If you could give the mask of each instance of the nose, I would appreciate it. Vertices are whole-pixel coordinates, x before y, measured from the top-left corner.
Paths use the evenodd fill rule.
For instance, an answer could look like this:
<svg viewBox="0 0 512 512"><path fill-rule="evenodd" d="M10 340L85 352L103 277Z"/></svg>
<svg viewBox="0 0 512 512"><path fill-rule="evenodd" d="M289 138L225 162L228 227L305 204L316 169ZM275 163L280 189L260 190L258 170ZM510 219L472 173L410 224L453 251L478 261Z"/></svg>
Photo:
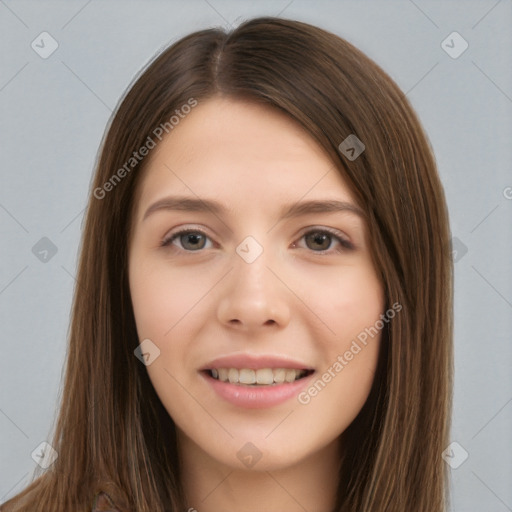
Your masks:
<svg viewBox="0 0 512 512"><path fill-rule="evenodd" d="M229 272L224 281L219 302L217 306L217 317L221 324L240 331L255 332L263 327L283 328L290 322L290 307L291 293L281 279L277 277L279 273L276 269L275 259L272 265L267 256L268 251L264 251L256 260L249 263L235 253L233 257L234 268Z"/></svg>

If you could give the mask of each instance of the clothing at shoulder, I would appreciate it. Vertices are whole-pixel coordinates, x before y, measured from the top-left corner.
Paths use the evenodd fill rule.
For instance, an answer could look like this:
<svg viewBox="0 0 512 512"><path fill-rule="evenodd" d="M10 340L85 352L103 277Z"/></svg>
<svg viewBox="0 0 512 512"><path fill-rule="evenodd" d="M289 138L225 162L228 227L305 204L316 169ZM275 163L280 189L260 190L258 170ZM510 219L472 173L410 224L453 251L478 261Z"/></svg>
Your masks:
<svg viewBox="0 0 512 512"><path fill-rule="evenodd" d="M112 500L108 494L104 492L100 492L95 496L93 504L92 512L121 512L115 506Z"/></svg>

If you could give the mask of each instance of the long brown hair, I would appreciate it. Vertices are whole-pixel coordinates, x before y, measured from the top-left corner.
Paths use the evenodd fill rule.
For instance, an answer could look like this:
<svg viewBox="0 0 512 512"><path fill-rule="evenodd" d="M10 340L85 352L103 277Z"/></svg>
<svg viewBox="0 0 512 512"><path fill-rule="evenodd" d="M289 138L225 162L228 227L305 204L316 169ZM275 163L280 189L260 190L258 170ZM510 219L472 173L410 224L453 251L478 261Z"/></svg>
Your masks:
<svg viewBox="0 0 512 512"><path fill-rule="evenodd" d="M168 122L175 111L192 100L200 102L217 95L254 101L280 110L301 124L329 155L367 215L372 254L386 293L387 306L399 302L403 309L384 330L378 368L371 393L359 415L345 432L336 512L442 512L447 506L448 473L440 453L447 446L450 427L452 387L452 316L453 275L447 207L430 144L406 96L379 66L343 38L308 24L269 16L246 21L228 34L218 28L199 31L185 37L158 55L131 85L109 122L99 155L86 215L74 298L63 395L52 443L59 455L54 464L1 509L5 511L89 511L96 491L106 490L120 509L147 512L186 510L181 486L174 424L153 389L146 370L134 354L138 340L128 286L127 257L132 211L140 177L149 159L131 162L133 152L146 145L156 128ZM364 152L356 159L347 158L338 145L352 134L365 144Z"/></svg>

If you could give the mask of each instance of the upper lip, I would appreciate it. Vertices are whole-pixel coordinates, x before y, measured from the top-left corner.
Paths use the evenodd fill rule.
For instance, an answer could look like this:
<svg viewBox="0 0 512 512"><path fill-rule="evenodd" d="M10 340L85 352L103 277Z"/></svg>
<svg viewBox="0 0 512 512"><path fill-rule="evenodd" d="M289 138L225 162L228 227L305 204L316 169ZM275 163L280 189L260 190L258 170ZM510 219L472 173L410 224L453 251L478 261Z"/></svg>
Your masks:
<svg viewBox="0 0 512 512"><path fill-rule="evenodd" d="M240 354L231 354L233 355L222 356L215 359L206 364L201 370L206 370L222 368L255 369L254 370L266 368L276 369L279 368L313 370L311 366L303 362L292 359L286 356L262 355Z"/></svg>

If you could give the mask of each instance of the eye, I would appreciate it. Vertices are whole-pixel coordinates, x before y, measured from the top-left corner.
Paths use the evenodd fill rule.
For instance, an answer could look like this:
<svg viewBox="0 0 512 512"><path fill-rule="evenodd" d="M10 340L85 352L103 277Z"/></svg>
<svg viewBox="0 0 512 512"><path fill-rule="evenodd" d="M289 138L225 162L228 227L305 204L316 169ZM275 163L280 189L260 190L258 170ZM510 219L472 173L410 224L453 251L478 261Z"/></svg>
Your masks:
<svg viewBox="0 0 512 512"><path fill-rule="evenodd" d="M183 229L174 233L167 237L162 241L161 246L169 246L178 240L182 249L189 252L197 252L197 251L205 248L206 240L210 238L202 231L197 229Z"/></svg>
<svg viewBox="0 0 512 512"><path fill-rule="evenodd" d="M339 232L325 228L317 228L309 231L303 234L301 238L305 240L307 248L311 249L315 252L322 254L328 253L331 247L333 242L337 242L339 245L337 252L342 252L348 250L353 250L354 248L353 244L344 238ZM293 245L297 248L297 243Z"/></svg>
<svg viewBox="0 0 512 512"><path fill-rule="evenodd" d="M354 245L344 238L339 232L325 228L313 229L305 233L301 236L300 240L305 239L307 248L319 254L328 254L333 244L338 243L339 247L335 251L340 252L354 249ZM166 247L173 245L178 245L178 248L187 252L198 252L206 248L212 248L206 246L208 240L212 241L209 236L201 230L188 228L180 230L169 235L161 242L161 246ZM296 248L298 246L295 242L292 247Z"/></svg>

